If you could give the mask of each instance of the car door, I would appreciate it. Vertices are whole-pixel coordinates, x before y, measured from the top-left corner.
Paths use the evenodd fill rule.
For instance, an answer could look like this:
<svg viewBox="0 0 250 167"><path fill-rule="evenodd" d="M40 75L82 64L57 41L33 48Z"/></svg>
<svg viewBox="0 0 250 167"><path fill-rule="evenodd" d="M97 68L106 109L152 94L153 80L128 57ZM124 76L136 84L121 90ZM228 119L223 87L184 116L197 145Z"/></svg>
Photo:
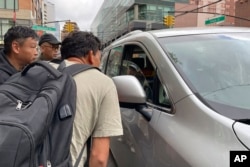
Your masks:
<svg viewBox="0 0 250 167"><path fill-rule="evenodd" d="M111 139L111 150L116 162L119 167L136 166L156 166L164 166L172 164L172 157L175 153L160 135L156 133L155 128L157 125L159 117L162 112L170 112L171 108L171 102L169 99L164 87L159 80L157 73L157 67L154 62L147 49L145 49L143 45L139 43L132 43L130 44L126 44L122 46L118 46L111 49L104 72L111 77L121 75L133 75L138 79L146 94L147 100L147 105L133 108L121 106L121 114L124 131L124 135L120 137L115 137ZM176 159L179 155L175 155ZM170 155L167 158L166 155Z"/></svg>

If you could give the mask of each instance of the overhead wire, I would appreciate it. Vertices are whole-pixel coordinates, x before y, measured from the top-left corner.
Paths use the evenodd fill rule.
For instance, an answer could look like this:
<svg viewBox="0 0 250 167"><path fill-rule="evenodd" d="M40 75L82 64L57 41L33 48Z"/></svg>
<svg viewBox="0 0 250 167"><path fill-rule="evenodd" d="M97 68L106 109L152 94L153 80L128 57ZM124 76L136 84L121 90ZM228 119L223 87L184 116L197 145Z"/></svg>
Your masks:
<svg viewBox="0 0 250 167"><path fill-rule="evenodd" d="M215 14L222 15L235 18L247 21L250 21L250 19L245 18L232 15L219 13L213 12L199 12L198 10L205 7L221 2L223 0L220 0L213 2L197 8L187 11L178 11L180 10L176 11L170 11L167 13L182 13L178 15L175 15L175 17L181 16L189 13L200 13L211 14Z"/></svg>
<svg viewBox="0 0 250 167"><path fill-rule="evenodd" d="M193 13L195 11L199 11L198 10L206 7L220 2L223 0L219 0L214 2L213 2L200 7L187 11L183 11L183 13L175 16L176 17L184 15L188 13L192 13L191 12ZM171 11L170 13L172 13ZM174 11L173 10L173 12L174 12ZM199 12L197 12L197 13L198 13Z"/></svg>

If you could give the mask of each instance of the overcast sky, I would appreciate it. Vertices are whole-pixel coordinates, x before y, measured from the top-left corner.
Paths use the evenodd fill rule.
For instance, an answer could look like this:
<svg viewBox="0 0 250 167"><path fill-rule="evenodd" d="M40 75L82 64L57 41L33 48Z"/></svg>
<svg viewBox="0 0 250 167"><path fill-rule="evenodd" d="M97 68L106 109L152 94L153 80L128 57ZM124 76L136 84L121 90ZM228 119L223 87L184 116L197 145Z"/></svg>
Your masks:
<svg viewBox="0 0 250 167"><path fill-rule="evenodd" d="M55 4L55 14L56 20L70 20L77 23L81 31L82 30L90 30L90 26L97 13L101 6L104 0L47 0L50 2L54 4ZM61 23L59 24L64 25L64 23Z"/></svg>

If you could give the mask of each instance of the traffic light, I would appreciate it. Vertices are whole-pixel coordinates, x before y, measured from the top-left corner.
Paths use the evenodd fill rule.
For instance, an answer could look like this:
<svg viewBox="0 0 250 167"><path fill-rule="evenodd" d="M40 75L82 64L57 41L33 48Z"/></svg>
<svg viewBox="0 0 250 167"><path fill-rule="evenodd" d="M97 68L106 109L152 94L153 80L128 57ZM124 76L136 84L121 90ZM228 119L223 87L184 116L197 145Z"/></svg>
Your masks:
<svg viewBox="0 0 250 167"><path fill-rule="evenodd" d="M65 31L69 32L73 31L73 27L74 28L72 23L70 22L68 22L66 23L64 29L65 27Z"/></svg>
<svg viewBox="0 0 250 167"><path fill-rule="evenodd" d="M163 23L165 26L169 26L169 17L168 16L164 16L163 19Z"/></svg>
<svg viewBox="0 0 250 167"><path fill-rule="evenodd" d="M168 19L169 21L169 26L173 26L175 23L175 17L171 15L170 14Z"/></svg>
<svg viewBox="0 0 250 167"><path fill-rule="evenodd" d="M69 23L66 23L64 27L64 30L68 32L70 32L70 28Z"/></svg>
<svg viewBox="0 0 250 167"><path fill-rule="evenodd" d="M72 24L70 22L67 24L68 30L68 32L71 32L72 30Z"/></svg>
<svg viewBox="0 0 250 167"><path fill-rule="evenodd" d="M75 30L75 24L71 23L71 28L70 31L71 29L70 33L71 32Z"/></svg>
<svg viewBox="0 0 250 167"><path fill-rule="evenodd" d="M168 16L164 16L163 19L163 24L166 26L170 27L174 25L175 23L175 17L171 15L166 15Z"/></svg>

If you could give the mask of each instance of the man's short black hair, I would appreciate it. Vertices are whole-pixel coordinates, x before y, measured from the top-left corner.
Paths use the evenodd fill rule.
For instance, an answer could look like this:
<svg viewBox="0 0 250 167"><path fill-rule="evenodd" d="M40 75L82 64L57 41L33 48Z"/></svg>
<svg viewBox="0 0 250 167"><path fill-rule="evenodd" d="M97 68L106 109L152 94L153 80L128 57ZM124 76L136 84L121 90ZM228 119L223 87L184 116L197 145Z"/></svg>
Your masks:
<svg viewBox="0 0 250 167"><path fill-rule="evenodd" d="M85 56L92 50L95 55L97 51L101 49L101 43L99 39L90 32L84 31L73 31L62 41L61 48L61 55L62 59L66 59L70 57L83 57Z"/></svg>
<svg viewBox="0 0 250 167"><path fill-rule="evenodd" d="M5 33L4 38L4 52L7 54L11 52L11 46L13 41L15 40L19 42L21 44L28 38L30 37L34 39L38 39L39 38L35 31L29 27L23 26L15 26L10 28L9 28L7 32Z"/></svg>

